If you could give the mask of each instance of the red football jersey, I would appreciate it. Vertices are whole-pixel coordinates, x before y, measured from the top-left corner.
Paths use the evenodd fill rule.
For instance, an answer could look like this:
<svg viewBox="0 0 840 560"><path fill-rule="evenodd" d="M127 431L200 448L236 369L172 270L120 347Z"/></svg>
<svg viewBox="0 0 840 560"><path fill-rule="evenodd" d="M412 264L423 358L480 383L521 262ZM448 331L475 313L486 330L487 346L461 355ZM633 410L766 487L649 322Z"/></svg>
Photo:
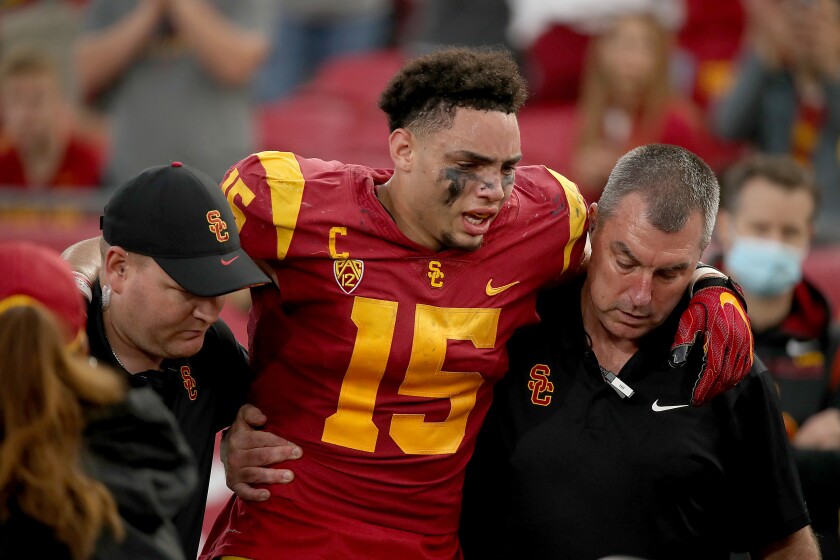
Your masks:
<svg viewBox="0 0 840 560"><path fill-rule="evenodd" d="M456 536L464 470L492 396L492 385L507 371L506 343L516 328L536 322L536 291L577 270L585 246L586 204L573 183L542 166L518 167L512 195L492 224L480 249L432 251L406 238L376 198L373 187L388 180L392 172L298 157L290 153L264 152L246 158L231 169L221 185L233 209L244 249L254 258L266 260L274 268L279 286L254 289L249 331L252 366L258 374L249 399L269 417L266 428L302 446L304 456L290 465L297 477L291 484L271 486L272 499L258 504L232 500L218 518L203 557L226 555L265 558L346 558L355 545L365 558L454 558L459 554Z"/></svg>

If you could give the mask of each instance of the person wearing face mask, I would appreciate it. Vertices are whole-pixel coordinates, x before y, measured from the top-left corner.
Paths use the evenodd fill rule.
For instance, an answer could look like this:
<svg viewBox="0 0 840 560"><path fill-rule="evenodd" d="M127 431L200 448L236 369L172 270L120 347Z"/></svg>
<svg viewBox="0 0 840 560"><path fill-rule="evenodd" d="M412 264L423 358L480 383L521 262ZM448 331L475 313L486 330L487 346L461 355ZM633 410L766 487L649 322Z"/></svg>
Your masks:
<svg viewBox="0 0 840 560"><path fill-rule="evenodd" d="M739 282L744 293L755 338L755 352L766 364L777 384L788 433L815 531L819 537L824 558L840 558L840 539L838 535L838 508L840 504L840 402L833 382L839 369L837 328L832 333L831 312L827 299L803 276L802 263L809 250L814 230L814 221L820 198L818 188L811 173L787 156L755 155L736 163L724 176L721 211L717 224L717 234L723 250L721 268Z"/></svg>

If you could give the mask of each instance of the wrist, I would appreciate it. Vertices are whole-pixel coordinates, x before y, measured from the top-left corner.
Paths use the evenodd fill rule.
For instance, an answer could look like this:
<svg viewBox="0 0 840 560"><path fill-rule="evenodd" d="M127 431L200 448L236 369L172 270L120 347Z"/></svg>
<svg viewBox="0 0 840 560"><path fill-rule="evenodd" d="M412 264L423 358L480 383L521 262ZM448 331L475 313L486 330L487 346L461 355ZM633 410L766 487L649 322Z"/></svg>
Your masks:
<svg viewBox="0 0 840 560"><path fill-rule="evenodd" d="M733 291L737 291L737 289L730 277L719 275L707 275L695 281L692 290L692 296L703 289L711 287L722 287Z"/></svg>
<svg viewBox="0 0 840 560"><path fill-rule="evenodd" d="M692 275L689 287L689 293L693 295L697 290L696 285L698 281L707 278L726 278L726 275L713 266L702 263L698 263L696 268Z"/></svg>
<svg viewBox="0 0 840 560"><path fill-rule="evenodd" d="M705 288L716 287L722 288L733 295L739 302L743 308L743 313L747 314L747 306L745 297L739 285L729 276L719 276L716 275L704 277L695 282L692 288L691 295L693 297Z"/></svg>

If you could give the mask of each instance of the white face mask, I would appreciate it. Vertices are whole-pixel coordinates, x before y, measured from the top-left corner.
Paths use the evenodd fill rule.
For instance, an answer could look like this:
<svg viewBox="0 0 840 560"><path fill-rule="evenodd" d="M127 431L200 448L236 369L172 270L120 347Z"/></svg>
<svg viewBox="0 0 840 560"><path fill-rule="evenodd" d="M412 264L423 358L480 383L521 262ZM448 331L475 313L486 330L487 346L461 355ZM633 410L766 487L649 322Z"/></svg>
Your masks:
<svg viewBox="0 0 840 560"><path fill-rule="evenodd" d="M752 237L738 237L724 259L726 268L745 291L760 297L769 297L779 295L793 288L802 279L802 263L805 257L805 251L775 241Z"/></svg>

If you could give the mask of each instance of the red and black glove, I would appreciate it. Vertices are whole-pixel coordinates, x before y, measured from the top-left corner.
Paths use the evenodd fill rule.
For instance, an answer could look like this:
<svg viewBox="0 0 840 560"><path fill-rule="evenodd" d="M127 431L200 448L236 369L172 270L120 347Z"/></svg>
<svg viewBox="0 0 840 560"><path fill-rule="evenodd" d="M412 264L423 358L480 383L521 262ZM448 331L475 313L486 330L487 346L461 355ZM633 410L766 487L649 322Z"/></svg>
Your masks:
<svg viewBox="0 0 840 560"><path fill-rule="evenodd" d="M695 283L694 294L680 320L671 353L670 362L672 366L684 368L695 377L690 402L695 407L701 406L719 394L739 383L749 372L753 362L753 338L750 323L746 313L746 306L739 286L729 278L713 277L699 280Z"/></svg>

